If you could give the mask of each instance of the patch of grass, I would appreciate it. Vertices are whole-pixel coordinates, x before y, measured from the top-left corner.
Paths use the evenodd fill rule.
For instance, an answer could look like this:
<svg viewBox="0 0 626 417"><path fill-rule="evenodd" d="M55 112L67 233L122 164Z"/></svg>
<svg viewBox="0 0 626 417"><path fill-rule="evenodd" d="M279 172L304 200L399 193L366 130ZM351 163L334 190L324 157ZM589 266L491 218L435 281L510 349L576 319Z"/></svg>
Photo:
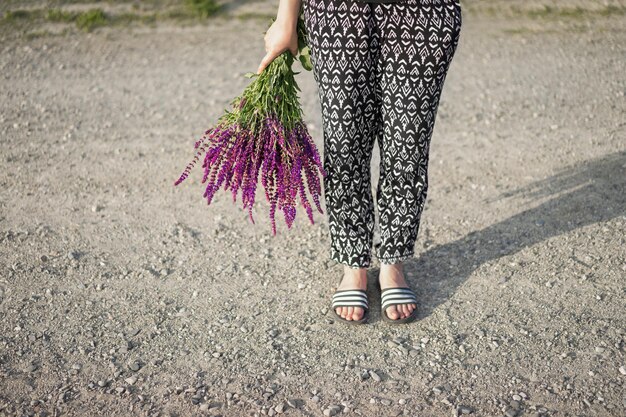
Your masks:
<svg viewBox="0 0 626 417"><path fill-rule="evenodd" d="M4 13L3 20L10 22L14 22L22 20L30 20L34 19L39 18L41 14L41 10L24 10L18 9L16 10L11 10Z"/></svg>
<svg viewBox="0 0 626 417"><path fill-rule="evenodd" d="M72 22L76 19L77 13L65 11L58 9L49 9L45 18L49 21L54 22Z"/></svg>
<svg viewBox="0 0 626 417"><path fill-rule="evenodd" d="M540 17L541 18L561 18L582 19L599 15L603 16L622 15L626 12L626 8L616 6L608 5L600 9L585 9L579 6L573 7L562 7L556 8L545 4L542 9L532 10L527 11L526 15L532 18Z"/></svg>
<svg viewBox="0 0 626 417"><path fill-rule="evenodd" d="M66 28L62 31L57 33L46 30L28 32L24 34L25 38L29 40L46 37L64 36L68 34L69 32L68 28Z"/></svg>
<svg viewBox="0 0 626 417"><path fill-rule="evenodd" d="M601 9L600 14L607 16L618 16L625 15L626 13L626 7L620 7L612 5L608 5Z"/></svg>
<svg viewBox="0 0 626 417"><path fill-rule="evenodd" d="M92 9L85 12L79 14L76 18L76 24L78 28L83 30L90 31L96 27L105 25L109 19L102 9Z"/></svg>
<svg viewBox="0 0 626 417"><path fill-rule="evenodd" d="M206 18L214 15L221 10L221 5L217 4L214 0L186 0L186 5L188 10L194 15L202 18Z"/></svg>

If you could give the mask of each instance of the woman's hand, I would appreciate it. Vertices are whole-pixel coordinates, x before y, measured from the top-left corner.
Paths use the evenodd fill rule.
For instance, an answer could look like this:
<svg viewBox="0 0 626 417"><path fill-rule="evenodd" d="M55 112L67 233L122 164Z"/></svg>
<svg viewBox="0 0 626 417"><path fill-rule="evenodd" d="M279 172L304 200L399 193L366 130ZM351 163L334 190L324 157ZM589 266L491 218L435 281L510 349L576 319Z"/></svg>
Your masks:
<svg viewBox="0 0 626 417"><path fill-rule="evenodd" d="M298 39L296 25L295 21L292 22L293 19L278 19L271 24L264 37L266 54L263 58L256 73L259 74L278 56L286 50L290 50L294 57L298 55Z"/></svg>

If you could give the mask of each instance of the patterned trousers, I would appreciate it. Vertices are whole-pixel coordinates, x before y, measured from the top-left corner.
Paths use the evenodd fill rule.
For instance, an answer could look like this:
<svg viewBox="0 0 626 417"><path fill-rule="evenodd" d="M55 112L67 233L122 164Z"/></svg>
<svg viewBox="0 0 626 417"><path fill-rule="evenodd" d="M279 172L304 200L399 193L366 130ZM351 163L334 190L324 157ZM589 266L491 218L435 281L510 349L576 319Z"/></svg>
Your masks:
<svg viewBox="0 0 626 417"><path fill-rule="evenodd" d="M353 267L366 267L370 266L375 217L370 174L373 145L377 139L381 156L379 181L376 192L381 240L374 253L381 263L396 263L412 257L428 188L428 161L429 147L444 81L459 40L461 27L461 9L459 0L407 0L397 3L373 3L345 0L303 0L303 17L308 34L314 78L317 84L322 113L324 145L324 167L328 174L324 179L324 195L331 241L330 256L333 261Z"/></svg>

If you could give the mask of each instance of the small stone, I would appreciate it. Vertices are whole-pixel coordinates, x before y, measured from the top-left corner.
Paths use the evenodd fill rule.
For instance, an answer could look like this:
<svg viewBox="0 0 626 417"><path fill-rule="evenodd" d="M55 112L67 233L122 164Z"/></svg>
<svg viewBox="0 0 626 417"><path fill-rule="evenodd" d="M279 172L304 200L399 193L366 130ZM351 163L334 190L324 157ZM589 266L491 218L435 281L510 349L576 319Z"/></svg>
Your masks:
<svg viewBox="0 0 626 417"><path fill-rule="evenodd" d="M515 394L511 397L516 401L521 401L522 397L520 395L516 394Z"/></svg>
<svg viewBox="0 0 626 417"><path fill-rule="evenodd" d="M276 412L280 414L284 413L287 408L286 404L282 402L281 402L274 408Z"/></svg>
<svg viewBox="0 0 626 417"><path fill-rule="evenodd" d="M373 370L369 370L369 373L371 377L374 381L379 382L381 381L381 377L375 372Z"/></svg>
<svg viewBox="0 0 626 417"><path fill-rule="evenodd" d="M392 404L391 400L387 399L382 399L380 400L381 404L382 404L386 406L390 406Z"/></svg>
<svg viewBox="0 0 626 417"><path fill-rule="evenodd" d="M107 382L103 380L99 380L97 383L99 387L105 387L107 384Z"/></svg>
<svg viewBox="0 0 626 417"><path fill-rule="evenodd" d="M458 408L458 412L461 414L471 414L473 410L466 406L459 406Z"/></svg>
<svg viewBox="0 0 626 417"><path fill-rule="evenodd" d="M133 362L129 365L129 369L136 372L137 371L140 369L140 365L137 361Z"/></svg>
<svg viewBox="0 0 626 417"><path fill-rule="evenodd" d="M619 371L622 375L626 375L626 366L620 366Z"/></svg>
<svg viewBox="0 0 626 417"><path fill-rule="evenodd" d="M132 376L125 379L125 382L130 385L134 385L135 384L137 380L137 376L133 376L135 375Z"/></svg>
<svg viewBox="0 0 626 417"><path fill-rule="evenodd" d="M118 387L114 390L119 394L121 394L125 392L125 388L123 387Z"/></svg>
<svg viewBox="0 0 626 417"><path fill-rule="evenodd" d="M320 400L320 398L316 395L314 395L311 399L311 401L315 402L313 403L318 403Z"/></svg>
<svg viewBox="0 0 626 417"><path fill-rule="evenodd" d="M74 370L79 370L83 367L80 364L76 363L77 364L73 364L71 368Z"/></svg>
<svg viewBox="0 0 626 417"><path fill-rule="evenodd" d="M332 405L323 411L323 414L326 416L334 416L338 414L341 410L341 406L337 405Z"/></svg>
<svg viewBox="0 0 626 417"><path fill-rule="evenodd" d="M508 408L505 412L506 417L516 417L518 411L512 408Z"/></svg>

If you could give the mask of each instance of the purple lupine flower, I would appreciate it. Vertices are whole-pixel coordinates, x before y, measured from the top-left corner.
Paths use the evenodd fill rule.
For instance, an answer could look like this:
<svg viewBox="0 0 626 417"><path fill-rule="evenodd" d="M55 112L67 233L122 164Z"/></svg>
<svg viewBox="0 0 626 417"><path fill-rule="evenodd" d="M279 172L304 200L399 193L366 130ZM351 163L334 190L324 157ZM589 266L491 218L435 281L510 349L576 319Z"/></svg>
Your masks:
<svg viewBox="0 0 626 417"><path fill-rule="evenodd" d="M205 186L204 197L209 205L220 188L230 191L234 203L240 191L243 209L247 209L250 220L254 224L253 210L259 177L269 206L269 216L272 235L276 234L276 210L282 210L287 227L291 229L296 217L296 208L298 201L305 210L310 223L314 224L312 201L319 212L323 213L320 202L321 186L318 171L326 177L319 154L303 120L292 67L293 57L289 50L274 59L260 75L244 90L243 94L232 101L232 110L225 112L214 126L206 130L201 138L194 142L195 155L174 185L178 185L186 179L197 161L202 157L202 182Z"/></svg>

